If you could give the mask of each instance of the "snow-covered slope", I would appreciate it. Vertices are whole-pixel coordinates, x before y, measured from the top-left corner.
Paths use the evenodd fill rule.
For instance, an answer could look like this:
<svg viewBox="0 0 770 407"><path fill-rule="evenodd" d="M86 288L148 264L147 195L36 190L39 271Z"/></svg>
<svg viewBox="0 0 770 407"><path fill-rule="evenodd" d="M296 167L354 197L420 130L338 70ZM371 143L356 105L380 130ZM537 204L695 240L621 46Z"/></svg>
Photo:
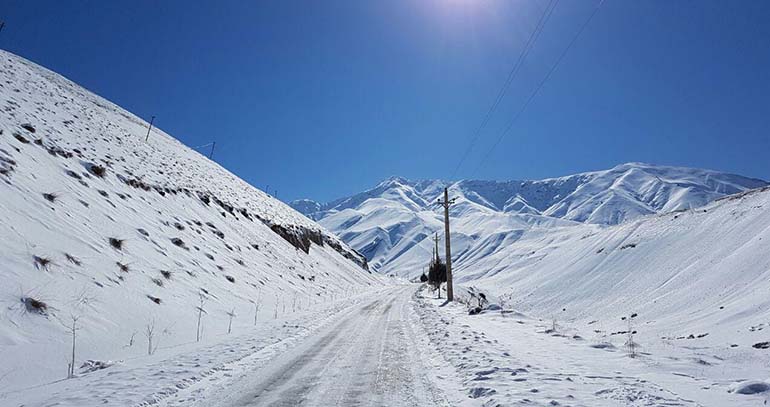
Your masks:
<svg viewBox="0 0 770 407"><path fill-rule="evenodd" d="M146 327L155 325L154 345L171 346L196 341L198 308L203 300L202 331L204 342L227 332L232 313L234 331L253 324L258 307L258 318L269 318L334 297L338 298L382 284L382 278L367 271L365 259L320 226L155 128L145 143L148 123L60 76L12 54L0 50L0 302L0 390L14 389L65 377L71 345L69 331L75 316L77 339L76 372L85 359L122 359L147 354Z"/></svg>
<svg viewBox="0 0 770 407"><path fill-rule="evenodd" d="M431 255L431 233L442 231L442 211L435 203L446 186L457 201L451 211L455 256L467 264L493 253L521 237L524 232L548 231L554 228L588 224L602 226L619 224L649 215L700 207L720 197L767 185L765 181L708 170L629 163L607 170L536 181L462 181L454 183L439 181L411 181L396 177L386 180L371 190L325 204L304 200L293 202L293 206L335 233L367 257L375 269L382 272L413 276Z"/></svg>

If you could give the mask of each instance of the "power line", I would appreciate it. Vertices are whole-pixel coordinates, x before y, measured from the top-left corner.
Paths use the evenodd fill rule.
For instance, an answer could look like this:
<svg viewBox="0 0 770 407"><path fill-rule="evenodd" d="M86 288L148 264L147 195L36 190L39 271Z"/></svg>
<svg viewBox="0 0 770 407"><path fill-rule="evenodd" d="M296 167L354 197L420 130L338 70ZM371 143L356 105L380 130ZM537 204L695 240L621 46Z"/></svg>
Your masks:
<svg viewBox="0 0 770 407"><path fill-rule="evenodd" d="M605 0L600 0L595 8L576 33L562 52L556 61L551 67L547 74L530 95L520 109L509 122L496 141L483 157L471 175L476 173L489 157L513 126L552 75L558 66L575 43L579 37L594 17L598 12Z"/></svg>
<svg viewBox="0 0 770 407"><path fill-rule="evenodd" d="M517 60L511 69L503 85L498 92L494 101L484 116L482 121L473 134L471 142L468 147L464 152L460 160L454 170L450 179L453 179L472 150L479 138L482 130L486 127L493 114L504 98L512 82L516 77L533 46L553 12L559 1L560 0L550 0L550 1L527 40Z"/></svg>

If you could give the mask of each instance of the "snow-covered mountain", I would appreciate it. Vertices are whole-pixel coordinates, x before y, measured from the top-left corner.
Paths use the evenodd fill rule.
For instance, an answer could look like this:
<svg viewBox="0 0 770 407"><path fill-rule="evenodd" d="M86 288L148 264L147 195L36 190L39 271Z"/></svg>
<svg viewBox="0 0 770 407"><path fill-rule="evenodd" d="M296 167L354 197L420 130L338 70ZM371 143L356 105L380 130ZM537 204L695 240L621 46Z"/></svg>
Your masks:
<svg viewBox="0 0 770 407"><path fill-rule="evenodd" d="M148 353L145 335L151 323L155 328L155 346L167 347L196 341L198 307L202 305L202 342L227 333L230 319L234 331L252 326L256 317L262 319L383 284L380 276L367 272L365 259L320 226L154 127L145 142L149 123L62 77L13 54L0 50L0 299L3 303L0 318L0 391L64 378L69 358L74 315L77 335L76 373L83 361L132 358Z"/></svg>
<svg viewBox="0 0 770 407"><path fill-rule="evenodd" d="M411 276L422 267L431 250L430 234L442 230L442 213L436 202L446 186L457 202L451 209L455 254L460 262L484 257L520 238L525 231L581 225L605 226L619 224L648 215L697 208L724 196L767 185L766 181L708 170L653 165L640 163L627 163L608 170L534 181L462 181L451 183L436 180L412 181L397 177L391 178L365 192L323 204L308 200L294 201L292 205L336 234L367 257L375 269L384 272Z"/></svg>

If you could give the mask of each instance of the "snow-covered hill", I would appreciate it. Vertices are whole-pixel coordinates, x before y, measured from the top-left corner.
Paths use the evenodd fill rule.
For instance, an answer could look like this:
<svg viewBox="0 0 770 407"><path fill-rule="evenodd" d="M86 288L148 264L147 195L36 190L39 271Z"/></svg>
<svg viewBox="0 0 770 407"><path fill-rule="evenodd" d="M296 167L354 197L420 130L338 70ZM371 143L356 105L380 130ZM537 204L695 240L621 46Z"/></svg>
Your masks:
<svg viewBox="0 0 770 407"><path fill-rule="evenodd" d="M500 183L473 181L449 185L450 194L460 198L452 210L455 288L459 301L468 301L471 288L503 306L470 317L466 309L446 307L441 300L433 300L436 312L427 311L423 318L436 348L447 349L446 355L489 405L513 405L524 401L537 405L761 405L770 395L767 367L770 363L770 187L765 182L709 171L627 164L605 172L584 174L545 181ZM431 233L442 228L440 211L429 204L437 198L444 183L390 179L371 191L322 206L313 216L371 258L380 271L414 277L420 273L431 253Z"/></svg>
<svg viewBox="0 0 770 407"><path fill-rule="evenodd" d="M765 181L708 170L629 163L607 170L536 181L462 181L454 183L439 181L411 181L398 177L390 178L368 191L325 204L304 200L292 202L293 206L335 233L367 257L375 269L382 272L413 276L430 256L431 242L428 237L436 231L441 232L442 212L435 203L445 187L449 187L450 195L459 199L451 211L455 252L461 262L482 258L520 238L525 231L542 230L586 224L600 226L619 224L653 214L697 208L723 196L767 185Z"/></svg>
<svg viewBox="0 0 770 407"><path fill-rule="evenodd" d="M255 318L267 319L381 285L382 278L367 271L365 259L325 229L155 128L145 143L148 123L60 76L12 54L0 50L0 302L0 392L65 377L70 356L73 318L77 337L76 373L85 359L114 360L138 357L148 352L147 328L154 326L154 346L169 347L196 341L200 304L202 342L227 334L231 319L233 332L253 327Z"/></svg>

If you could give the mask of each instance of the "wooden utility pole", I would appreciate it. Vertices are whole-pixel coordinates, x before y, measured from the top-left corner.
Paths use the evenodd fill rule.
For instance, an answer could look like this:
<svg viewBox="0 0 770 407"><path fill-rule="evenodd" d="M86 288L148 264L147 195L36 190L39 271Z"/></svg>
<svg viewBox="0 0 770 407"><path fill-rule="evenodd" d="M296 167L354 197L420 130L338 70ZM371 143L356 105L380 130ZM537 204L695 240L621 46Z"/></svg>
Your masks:
<svg viewBox="0 0 770 407"><path fill-rule="evenodd" d="M452 282L451 259L450 227L449 224L449 206L455 202L456 198L449 200L448 197L448 189L445 187L443 201L439 200L438 203L444 206L445 242L446 266L447 288L447 301L453 301L453 286Z"/></svg>
<svg viewBox="0 0 770 407"><path fill-rule="evenodd" d="M0 21L0 32L1 32L5 25L5 22L4 21Z"/></svg>
<svg viewBox="0 0 770 407"><path fill-rule="evenodd" d="M155 118L154 114L151 119L146 137L146 142L148 141L150 133L152 129L153 123Z"/></svg>
<svg viewBox="0 0 770 407"><path fill-rule="evenodd" d="M210 161L212 159L216 143L217 142L212 142L212 145L209 157Z"/></svg>

